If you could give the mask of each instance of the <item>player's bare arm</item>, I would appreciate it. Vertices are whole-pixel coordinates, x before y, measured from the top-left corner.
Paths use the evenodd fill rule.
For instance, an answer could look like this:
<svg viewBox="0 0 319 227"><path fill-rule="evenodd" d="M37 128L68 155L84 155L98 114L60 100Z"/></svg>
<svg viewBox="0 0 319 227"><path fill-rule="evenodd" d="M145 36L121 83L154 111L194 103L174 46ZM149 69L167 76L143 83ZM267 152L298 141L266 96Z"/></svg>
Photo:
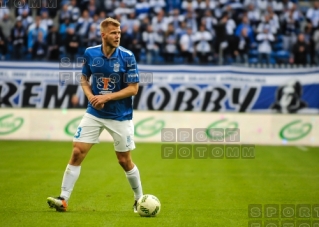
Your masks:
<svg viewBox="0 0 319 227"><path fill-rule="evenodd" d="M102 95L96 95L94 100L93 98L91 102L93 106L96 105L100 105L112 100L118 100L133 96L134 96L137 94L139 86L138 83L129 83L127 87L117 92L110 93Z"/></svg>
<svg viewBox="0 0 319 227"><path fill-rule="evenodd" d="M90 102L91 102L91 100L94 96L92 92L90 83L89 82L87 77L82 75L81 78L81 86L83 90L84 93Z"/></svg>
<svg viewBox="0 0 319 227"><path fill-rule="evenodd" d="M92 104L94 108L99 109L103 108L102 107L102 106L97 105L93 104L93 102L96 98L96 96L94 96L92 92L90 83L89 82L87 77L82 75L81 78L81 85L84 93L88 99L91 104Z"/></svg>

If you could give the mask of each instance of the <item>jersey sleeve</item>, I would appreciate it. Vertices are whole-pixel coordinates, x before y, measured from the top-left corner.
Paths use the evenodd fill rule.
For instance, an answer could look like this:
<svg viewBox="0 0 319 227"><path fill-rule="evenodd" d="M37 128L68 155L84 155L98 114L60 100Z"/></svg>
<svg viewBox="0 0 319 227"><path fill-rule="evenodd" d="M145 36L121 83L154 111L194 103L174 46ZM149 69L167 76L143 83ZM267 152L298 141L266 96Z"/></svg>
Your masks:
<svg viewBox="0 0 319 227"><path fill-rule="evenodd" d="M92 73L89 65L90 61L89 54L88 56L87 50L86 50L83 57L83 62L84 60L82 68L82 74L87 77L90 77Z"/></svg>
<svg viewBox="0 0 319 227"><path fill-rule="evenodd" d="M124 81L127 83L138 83L139 81L139 74L136 61L134 56L133 54L131 55L126 57L125 59L126 69L126 73L124 75Z"/></svg>

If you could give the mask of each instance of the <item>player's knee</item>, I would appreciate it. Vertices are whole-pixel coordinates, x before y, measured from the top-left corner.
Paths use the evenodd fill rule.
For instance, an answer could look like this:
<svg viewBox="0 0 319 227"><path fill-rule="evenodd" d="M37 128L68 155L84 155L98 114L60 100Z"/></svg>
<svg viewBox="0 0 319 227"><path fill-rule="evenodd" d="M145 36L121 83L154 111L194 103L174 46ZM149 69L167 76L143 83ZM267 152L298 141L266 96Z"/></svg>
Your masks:
<svg viewBox="0 0 319 227"><path fill-rule="evenodd" d="M73 161L77 161L82 159L83 153L79 147L75 146L74 145L73 150L72 157Z"/></svg>
<svg viewBox="0 0 319 227"><path fill-rule="evenodd" d="M119 163L122 167L124 170L128 171L130 169L132 161L130 160L132 159L121 158L120 157L118 161Z"/></svg>

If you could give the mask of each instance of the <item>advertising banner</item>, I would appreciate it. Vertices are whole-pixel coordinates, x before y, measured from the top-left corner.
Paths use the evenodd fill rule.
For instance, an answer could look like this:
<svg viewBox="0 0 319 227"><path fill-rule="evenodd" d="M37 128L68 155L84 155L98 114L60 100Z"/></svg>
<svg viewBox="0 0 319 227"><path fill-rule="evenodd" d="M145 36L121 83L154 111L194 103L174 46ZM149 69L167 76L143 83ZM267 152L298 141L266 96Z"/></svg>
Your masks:
<svg viewBox="0 0 319 227"><path fill-rule="evenodd" d="M140 77L140 88L138 93L134 98L134 109L141 110L176 111L209 112L245 112L319 114L319 68L292 68L288 69L276 68L261 68L257 69L231 66L223 67L195 66L153 66L139 65ZM76 107L86 107L87 101L79 84L79 79L81 75L81 69L67 70L60 68L58 63L45 63L41 65L37 63L18 63L0 62L0 108L19 108L23 107L34 108L73 108L72 97L76 95L79 101ZM100 86L104 89L111 89L106 86Z"/></svg>
<svg viewBox="0 0 319 227"><path fill-rule="evenodd" d="M246 113L204 113L148 111L135 111L134 115L135 133L135 141L140 142L154 142L173 143L177 142L190 143L229 143L252 144L283 145L296 145L319 146L319 115L311 115L264 114L256 113L252 114ZM52 110L30 109L7 109L0 110L0 140L62 140L71 142L78 129L77 128L86 110ZM100 141L112 141L111 136L104 130L100 137ZM234 140L231 139L227 140L227 134L233 136ZM213 136L219 132L217 139Z"/></svg>

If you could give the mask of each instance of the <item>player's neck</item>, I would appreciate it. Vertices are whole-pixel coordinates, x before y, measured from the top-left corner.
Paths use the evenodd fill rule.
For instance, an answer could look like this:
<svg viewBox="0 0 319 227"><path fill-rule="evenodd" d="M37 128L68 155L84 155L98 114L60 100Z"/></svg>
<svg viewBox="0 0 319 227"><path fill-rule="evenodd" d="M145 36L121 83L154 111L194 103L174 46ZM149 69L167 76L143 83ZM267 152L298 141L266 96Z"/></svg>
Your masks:
<svg viewBox="0 0 319 227"><path fill-rule="evenodd" d="M111 56L114 52L116 48L103 44L103 49L102 47L103 53L107 58L108 58L112 57Z"/></svg>

